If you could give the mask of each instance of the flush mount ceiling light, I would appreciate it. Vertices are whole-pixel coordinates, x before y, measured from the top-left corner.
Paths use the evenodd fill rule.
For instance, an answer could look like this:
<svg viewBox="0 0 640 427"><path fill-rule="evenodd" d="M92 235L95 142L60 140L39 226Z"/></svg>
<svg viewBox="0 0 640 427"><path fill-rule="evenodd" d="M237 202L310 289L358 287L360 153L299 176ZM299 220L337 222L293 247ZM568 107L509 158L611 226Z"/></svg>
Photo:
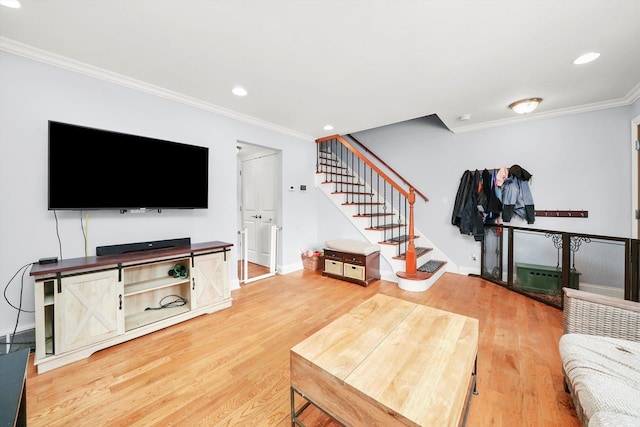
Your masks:
<svg viewBox="0 0 640 427"><path fill-rule="evenodd" d="M527 99L523 99L512 103L508 107L518 114L523 114L530 113L535 110L542 100L542 98L529 98Z"/></svg>
<svg viewBox="0 0 640 427"><path fill-rule="evenodd" d="M600 53L594 52L589 52L580 56L573 61L573 64L578 65L586 64L595 60L600 56Z"/></svg>
<svg viewBox="0 0 640 427"><path fill-rule="evenodd" d="M0 5L5 6L10 8L14 8L16 9L21 7L20 2L17 0L0 0Z"/></svg>
<svg viewBox="0 0 640 427"><path fill-rule="evenodd" d="M237 86L232 89L232 93L237 96L242 97L247 95L248 93L246 89L240 86Z"/></svg>
<svg viewBox="0 0 640 427"><path fill-rule="evenodd" d="M333 130L335 128L332 125L328 124L324 126L323 129L327 131Z"/></svg>

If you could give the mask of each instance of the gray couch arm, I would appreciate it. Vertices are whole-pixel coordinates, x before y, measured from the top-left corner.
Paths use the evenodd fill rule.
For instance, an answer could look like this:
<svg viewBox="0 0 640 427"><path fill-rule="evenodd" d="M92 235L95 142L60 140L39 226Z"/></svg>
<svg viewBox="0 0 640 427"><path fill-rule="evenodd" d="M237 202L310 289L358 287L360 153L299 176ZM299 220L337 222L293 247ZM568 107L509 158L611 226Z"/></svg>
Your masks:
<svg viewBox="0 0 640 427"><path fill-rule="evenodd" d="M640 303L623 300L568 288L563 288L564 294L564 320L563 325L564 333L576 333L605 336L636 341L640 341Z"/></svg>

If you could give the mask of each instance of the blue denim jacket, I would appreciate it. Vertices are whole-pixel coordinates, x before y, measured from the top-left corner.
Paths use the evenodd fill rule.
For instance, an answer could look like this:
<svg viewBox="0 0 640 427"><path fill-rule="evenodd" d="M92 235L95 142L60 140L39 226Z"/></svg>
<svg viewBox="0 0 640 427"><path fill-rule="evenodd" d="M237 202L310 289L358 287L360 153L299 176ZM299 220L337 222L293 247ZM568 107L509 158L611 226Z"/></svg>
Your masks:
<svg viewBox="0 0 640 427"><path fill-rule="evenodd" d="M510 176L503 184L501 194L503 206L502 213L502 220L508 223L515 214L526 220L528 224L533 224L535 220L535 212L534 203L529 184L529 181L522 180L514 176Z"/></svg>

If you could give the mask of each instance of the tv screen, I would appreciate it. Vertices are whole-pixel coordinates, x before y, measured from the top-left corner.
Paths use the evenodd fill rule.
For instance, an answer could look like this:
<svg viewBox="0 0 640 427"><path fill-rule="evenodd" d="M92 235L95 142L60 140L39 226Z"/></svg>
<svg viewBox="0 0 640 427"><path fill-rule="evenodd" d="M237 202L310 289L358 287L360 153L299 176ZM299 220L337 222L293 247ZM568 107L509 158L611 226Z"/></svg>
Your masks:
<svg viewBox="0 0 640 427"><path fill-rule="evenodd" d="M208 207L208 148L52 121L49 122L48 195L48 210L147 209L191 209Z"/></svg>

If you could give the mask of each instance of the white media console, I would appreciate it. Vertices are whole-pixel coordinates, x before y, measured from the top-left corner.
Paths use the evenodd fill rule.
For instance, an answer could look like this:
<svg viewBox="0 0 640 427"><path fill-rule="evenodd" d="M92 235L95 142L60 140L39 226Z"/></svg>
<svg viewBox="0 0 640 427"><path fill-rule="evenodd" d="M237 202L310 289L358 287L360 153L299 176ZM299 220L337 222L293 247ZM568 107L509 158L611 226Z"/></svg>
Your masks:
<svg viewBox="0 0 640 427"><path fill-rule="evenodd" d="M50 264L34 264L30 273L35 279L36 352L34 361L39 374L85 358L97 351L201 315L230 307L232 302L229 283L229 254L232 244L215 241L182 246L121 254L69 259Z"/></svg>

